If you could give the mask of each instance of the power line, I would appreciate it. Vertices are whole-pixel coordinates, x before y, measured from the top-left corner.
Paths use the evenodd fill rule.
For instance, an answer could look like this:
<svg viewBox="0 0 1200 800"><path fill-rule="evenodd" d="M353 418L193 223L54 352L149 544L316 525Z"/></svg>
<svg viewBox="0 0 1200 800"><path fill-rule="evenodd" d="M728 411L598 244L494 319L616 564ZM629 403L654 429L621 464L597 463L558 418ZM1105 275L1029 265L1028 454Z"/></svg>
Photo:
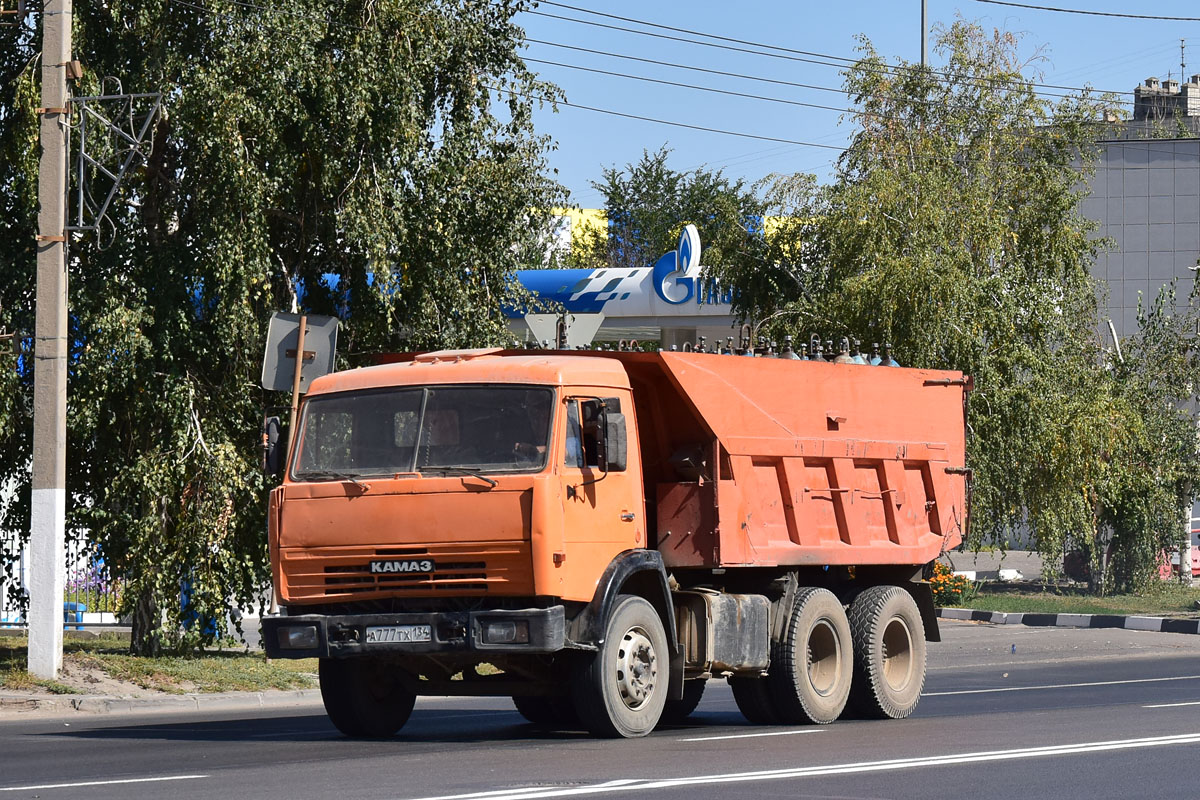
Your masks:
<svg viewBox="0 0 1200 800"><path fill-rule="evenodd" d="M694 31L633 18L610 14L548 0L540 0L543 4L650 27L683 32L691 35L748 45L752 47L781 51L772 53L657 33L531 10L526 13L549 18L645 36L750 54L838 68L846 68L858 63L858 59L721 36L700 31ZM904 65L883 65L875 68L879 71L893 73L909 72L923 68ZM1031 86L1075 92L1090 90L1083 87L1078 87L1030 82ZM982 82L1006 82L1001 79L972 76L971 80ZM957 77L944 72L929 70L932 74L945 78ZM1100 93L1129 95L1133 93L1110 91ZM831 63L817 59L828 59L845 63ZM1049 96L1066 97L1052 93L1042 93Z"/></svg>
<svg viewBox="0 0 1200 800"><path fill-rule="evenodd" d="M551 98L531 95L511 89L492 86L484 84L485 87L498 92L502 92L526 98L593 112L688 129L739 137L785 144L835 150L843 152L848 148L837 146L803 141L714 128L639 115L558 100Z"/></svg>
<svg viewBox="0 0 1200 800"><path fill-rule="evenodd" d="M851 114L868 113L845 108L804 102L781 98L759 95L690 84L593 68L527 57L524 61L560 67L588 72L669 86L744 98Z"/></svg>
<svg viewBox="0 0 1200 800"><path fill-rule="evenodd" d="M539 5L549 5L574 11L655 28L693 35L731 43L780 51L800 55L838 60L852 64L859 59L849 57L839 56L812 51L808 51L719 35L622 16L557 2L550 0L539 0ZM537 11L539 15L591 24L584 21L545 13ZM630 30L618 27L617 30Z"/></svg>
<svg viewBox="0 0 1200 800"><path fill-rule="evenodd" d="M526 42L563 49L658 66L662 66L708 74L766 83L776 85L836 93L842 95L848 95L849 91L845 89L784 80L672 62L561 43L526 37ZM945 102L917 99L913 98L909 102L929 106L942 106ZM1127 106L1133 104L1129 101L1116 101L1115 105ZM526 59L532 61L537 59Z"/></svg>
<svg viewBox="0 0 1200 800"><path fill-rule="evenodd" d="M1083 15L1161 21L1192 22L1200 22L1200 18L1194 17L1185 17L1108 12L1045 6L1012 2L1005 0L976 0L976 2L1034 10ZM554 2L550 5L559 5Z"/></svg>
<svg viewBox="0 0 1200 800"><path fill-rule="evenodd" d="M741 79L792 87L809 89L843 94L847 94L846 90L842 89L732 72L690 65L674 63L655 59L611 52L527 37L524 41L537 44L637 62Z"/></svg>
<svg viewBox="0 0 1200 800"><path fill-rule="evenodd" d="M687 129L757 140L775 142L783 144L847 152L850 148L841 146L818 143L715 128L623 112L565 101L543 96L532 95L512 89L481 84L486 88L499 93L506 93L532 100L551 103L577 109L585 110L597 113ZM950 161L945 157L915 156L918 160ZM897 151L889 154L894 156L907 157L910 153Z"/></svg>

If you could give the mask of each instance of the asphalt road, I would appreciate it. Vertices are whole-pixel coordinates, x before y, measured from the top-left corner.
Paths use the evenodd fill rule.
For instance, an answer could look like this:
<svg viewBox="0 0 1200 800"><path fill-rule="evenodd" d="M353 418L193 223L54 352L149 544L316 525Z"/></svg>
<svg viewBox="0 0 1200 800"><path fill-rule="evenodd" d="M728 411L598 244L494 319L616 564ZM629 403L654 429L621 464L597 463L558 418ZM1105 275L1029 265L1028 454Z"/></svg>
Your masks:
<svg viewBox="0 0 1200 800"><path fill-rule="evenodd" d="M828 727L762 728L744 723L724 682L713 682L692 723L633 741L594 740L577 732L546 730L524 723L506 699L420 699L409 725L392 741L344 740L329 724L319 706L217 713L163 713L141 716L8 717L0 719L0 798L339 798L518 800L585 797L672 800L703 798L1041 798L1200 798L1200 637L1130 631L1045 629L943 622L944 642L933 645L925 695L914 717L901 721L840 721Z"/></svg>

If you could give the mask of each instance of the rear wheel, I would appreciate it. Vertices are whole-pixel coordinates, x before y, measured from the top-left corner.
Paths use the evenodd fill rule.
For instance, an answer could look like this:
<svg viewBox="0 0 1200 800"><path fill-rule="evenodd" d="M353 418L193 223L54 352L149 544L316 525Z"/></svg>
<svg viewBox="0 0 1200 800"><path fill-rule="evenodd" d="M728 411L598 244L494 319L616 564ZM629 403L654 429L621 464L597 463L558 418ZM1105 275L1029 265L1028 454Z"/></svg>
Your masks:
<svg viewBox="0 0 1200 800"><path fill-rule="evenodd" d="M912 713L920 698L926 670L926 645L920 612L910 593L900 586L876 586L863 591L855 600L850 609L849 620L854 640L855 662L852 702L856 710L864 716L876 718L904 718Z"/></svg>
<svg viewBox="0 0 1200 800"><path fill-rule="evenodd" d="M837 719L847 703L853 676L853 650L851 632L845 611L839 599L827 589L805 587L797 592L782 640L773 643L770 669L767 679L768 693L779 721L785 724L828 724Z"/></svg>
<svg viewBox="0 0 1200 800"><path fill-rule="evenodd" d="M392 736L406 723L414 707L415 694L405 689L395 668L376 658L360 657L347 659L322 658L319 662L319 679L322 698L328 716L338 730L347 736L358 738L380 738Z"/></svg>
<svg viewBox="0 0 1200 800"><path fill-rule="evenodd" d="M547 725L560 725L578 722L578 717L569 697L519 696L513 696L512 700L518 712L531 723Z"/></svg>
<svg viewBox="0 0 1200 800"><path fill-rule="evenodd" d="M670 655L663 626L655 608L642 597L626 595L619 597L607 624L603 643L598 651L584 662L572 684L572 696L577 713L587 729L597 736L633 738L643 736L653 730L661 716L667 697Z"/></svg>
<svg viewBox="0 0 1200 800"><path fill-rule="evenodd" d="M678 700L667 699L661 719L661 723L672 724L678 724L684 722L696 709L704 693L707 679L692 679L684 682L682 698Z"/></svg>

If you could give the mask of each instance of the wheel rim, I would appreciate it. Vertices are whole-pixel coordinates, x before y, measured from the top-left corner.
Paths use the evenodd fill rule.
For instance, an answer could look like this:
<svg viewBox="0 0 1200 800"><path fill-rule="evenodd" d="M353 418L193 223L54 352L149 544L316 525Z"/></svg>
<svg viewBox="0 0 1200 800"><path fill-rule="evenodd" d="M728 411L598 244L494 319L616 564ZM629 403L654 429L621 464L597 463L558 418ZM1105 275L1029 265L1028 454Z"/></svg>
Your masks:
<svg viewBox="0 0 1200 800"><path fill-rule="evenodd" d="M910 681L913 670L914 660L911 631L903 619L896 617L888 621L883 633L882 642L882 673L885 681L892 690L902 690Z"/></svg>
<svg viewBox="0 0 1200 800"><path fill-rule="evenodd" d="M827 620L820 620L814 626L810 633L807 646L807 670L809 681L813 689L821 696L829 696L835 691L839 683L842 655L837 632Z"/></svg>
<svg viewBox="0 0 1200 800"><path fill-rule="evenodd" d="M635 626L624 635L617 649L617 664L616 677L619 694L628 709L637 710L646 704L654 693L657 674L657 656L652 642L647 632L641 626Z"/></svg>

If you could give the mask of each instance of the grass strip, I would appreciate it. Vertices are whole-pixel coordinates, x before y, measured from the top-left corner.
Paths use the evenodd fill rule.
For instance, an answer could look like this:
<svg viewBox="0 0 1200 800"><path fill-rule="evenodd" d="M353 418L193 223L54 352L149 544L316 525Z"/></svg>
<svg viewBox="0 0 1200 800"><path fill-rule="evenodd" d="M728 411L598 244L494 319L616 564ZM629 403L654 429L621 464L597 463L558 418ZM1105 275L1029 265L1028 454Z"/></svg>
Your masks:
<svg viewBox="0 0 1200 800"><path fill-rule="evenodd" d="M1062 587L1037 590L1011 585L985 583L980 585L978 593L969 599L952 607L960 607L1008 613L1061 613L1150 616L1161 617L1200 617L1200 587L1185 587L1178 584L1165 583L1138 594L1115 594L1102 597L1088 594L1082 588Z"/></svg>
<svg viewBox="0 0 1200 800"><path fill-rule="evenodd" d="M127 642L115 637L100 638L64 641L64 672L101 673L113 679L129 682L144 689L176 694L311 688L316 686L317 659L289 660L269 660L262 652L216 651L186 656L137 657L129 655ZM79 689L57 682L38 679L27 673L27 639L17 637L0 637L0 689L20 691L38 689L56 693L81 693Z"/></svg>

